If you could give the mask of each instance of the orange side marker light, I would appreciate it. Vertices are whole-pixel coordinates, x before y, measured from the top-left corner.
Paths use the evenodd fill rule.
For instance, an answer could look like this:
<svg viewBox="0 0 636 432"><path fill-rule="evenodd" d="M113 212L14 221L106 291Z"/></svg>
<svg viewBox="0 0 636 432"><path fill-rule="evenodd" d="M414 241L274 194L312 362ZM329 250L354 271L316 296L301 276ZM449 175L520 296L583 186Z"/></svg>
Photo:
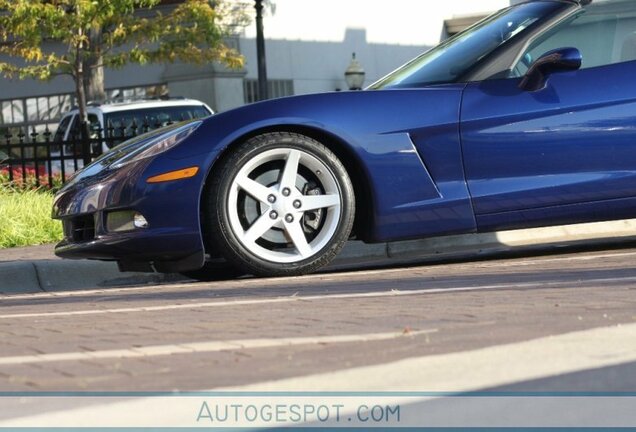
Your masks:
<svg viewBox="0 0 636 432"><path fill-rule="evenodd" d="M158 175L147 178L147 183L156 183L165 182L183 179L190 178L194 176L198 173L199 169L198 167L190 167L188 168L172 171Z"/></svg>

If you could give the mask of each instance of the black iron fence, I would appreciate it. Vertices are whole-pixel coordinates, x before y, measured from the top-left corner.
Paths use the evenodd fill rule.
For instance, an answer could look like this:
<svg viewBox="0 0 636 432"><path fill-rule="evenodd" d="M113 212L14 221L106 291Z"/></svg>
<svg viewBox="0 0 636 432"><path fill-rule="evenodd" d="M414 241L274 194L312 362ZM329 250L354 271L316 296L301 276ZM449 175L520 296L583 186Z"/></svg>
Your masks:
<svg viewBox="0 0 636 432"><path fill-rule="evenodd" d="M128 125L116 126L109 124L106 128L94 127L90 128L90 136L84 138L79 133L69 135L66 139L54 135L48 128L41 132L32 131L28 133L21 131L16 134L7 133L0 135L0 185L8 185L23 189L46 187L52 189L58 189L77 171L107 150L126 140L151 130L173 124L172 120L153 123L145 122L139 126L134 121Z"/></svg>

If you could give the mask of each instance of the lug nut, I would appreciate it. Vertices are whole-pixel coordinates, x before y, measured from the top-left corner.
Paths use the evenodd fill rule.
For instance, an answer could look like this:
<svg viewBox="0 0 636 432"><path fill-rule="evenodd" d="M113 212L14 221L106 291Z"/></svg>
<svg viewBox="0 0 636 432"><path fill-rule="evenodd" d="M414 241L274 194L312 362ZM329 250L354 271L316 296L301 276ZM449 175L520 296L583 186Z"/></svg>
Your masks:
<svg viewBox="0 0 636 432"><path fill-rule="evenodd" d="M277 219L278 217L278 213L275 211L271 211L269 214L270 218L273 219Z"/></svg>
<svg viewBox="0 0 636 432"><path fill-rule="evenodd" d="M269 203L274 203L276 202L276 198L275 195L271 194L272 195L269 195L267 199Z"/></svg>
<svg viewBox="0 0 636 432"><path fill-rule="evenodd" d="M285 217L285 221L288 223L292 223L294 220L293 216L291 214L287 214Z"/></svg>
<svg viewBox="0 0 636 432"><path fill-rule="evenodd" d="M291 192L289 188L285 188L282 190L282 194L287 197L288 196L289 196Z"/></svg>
<svg viewBox="0 0 636 432"><path fill-rule="evenodd" d="M297 209L301 208L302 204L300 200L294 200L293 205L293 207Z"/></svg>

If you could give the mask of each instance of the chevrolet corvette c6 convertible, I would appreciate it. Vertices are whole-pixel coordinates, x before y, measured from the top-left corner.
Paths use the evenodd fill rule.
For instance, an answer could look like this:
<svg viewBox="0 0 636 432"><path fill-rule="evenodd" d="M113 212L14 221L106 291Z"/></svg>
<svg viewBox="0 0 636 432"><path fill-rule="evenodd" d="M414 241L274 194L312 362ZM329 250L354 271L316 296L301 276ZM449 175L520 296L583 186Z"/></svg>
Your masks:
<svg viewBox="0 0 636 432"><path fill-rule="evenodd" d="M60 257L118 261L122 270L152 270L206 276L220 260L247 273L270 276L306 274L330 263L350 237L371 243L456 234L636 217L636 1L541 0L523 3L501 10L394 71L365 90L296 96L252 104L205 119L182 123L129 140L105 154L77 174L56 196L52 215L63 222L65 238L55 249Z"/></svg>

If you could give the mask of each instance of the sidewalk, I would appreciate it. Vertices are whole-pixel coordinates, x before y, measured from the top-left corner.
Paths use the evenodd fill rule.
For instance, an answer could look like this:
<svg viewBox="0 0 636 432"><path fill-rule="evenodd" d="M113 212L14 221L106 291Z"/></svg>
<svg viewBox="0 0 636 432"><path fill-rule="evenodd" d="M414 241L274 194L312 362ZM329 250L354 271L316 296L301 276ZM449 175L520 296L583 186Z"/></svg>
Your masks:
<svg viewBox="0 0 636 432"><path fill-rule="evenodd" d="M343 251L328 268L333 269L356 269L375 266L438 262L451 259L472 259L510 252L520 253L534 251L548 252L557 248L578 247L584 245L611 246L636 242L636 219L629 220L499 232L441 237L410 241L375 244L367 244L357 241L350 241ZM115 262L107 262L83 260L63 260L55 257L52 244L22 248L0 249L0 293L5 294L48 292L167 283L190 280L175 274L139 273L120 273Z"/></svg>
<svg viewBox="0 0 636 432"><path fill-rule="evenodd" d="M53 252L54 248L54 244L46 244L46 245L0 249L0 263L11 261L23 261L46 260L60 260L60 258L56 257Z"/></svg>
<svg viewBox="0 0 636 432"><path fill-rule="evenodd" d="M7 294L47 292L77 290L91 288L125 286L151 284L158 284L187 279L179 275L169 275L149 273L120 273L115 262L109 262L82 260L62 260L54 255L54 244L18 248L0 249L0 293Z"/></svg>

